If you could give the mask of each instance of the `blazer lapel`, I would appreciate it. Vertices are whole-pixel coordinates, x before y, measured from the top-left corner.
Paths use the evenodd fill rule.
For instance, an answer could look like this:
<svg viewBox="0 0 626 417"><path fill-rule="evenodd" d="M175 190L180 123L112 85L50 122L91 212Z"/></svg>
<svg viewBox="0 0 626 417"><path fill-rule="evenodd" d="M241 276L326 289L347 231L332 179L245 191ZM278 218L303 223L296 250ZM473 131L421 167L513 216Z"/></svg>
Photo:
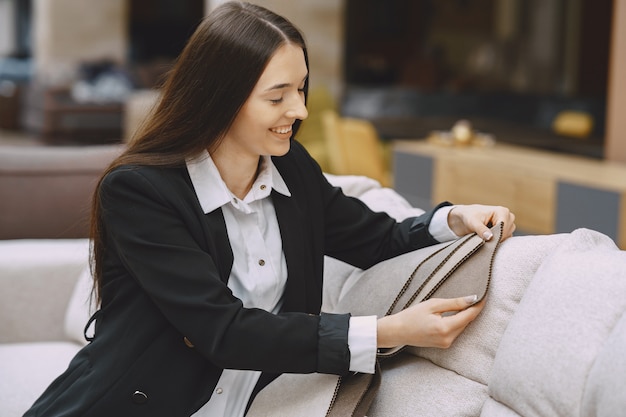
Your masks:
<svg viewBox="0 0 626 417"><path fill-rule="evenodd" d="M218 270L221 281L228 284L228 282L234 259L231 246L230 246L225 222L221 208L219 208L205 215L202 222L204 228L202 229L207 247L205 248L212 256ZM203 212L191 180L187 167L182 167L179 172L187 188L186 198L190 199L200 212ZM200 229L196 232L200 233Z"/></svg>
<svg viewBox="0 0 626 417"><path fill-rule="evenodd" d="M312 273L311 268L307 268L308 263L305 255L308 244L306 237L309 235L303 228L303 222L300 220L303 215L300 210L293 197L287 197L273 190L272 197L278 221L281 235L282 243L287 265L288 275L282 311L303 311L308 304L307 299L306 282L308 274Z"/></svg>
<svg viewBox="0 0 626 417"><path fill-rule="evenodd" d="M217 209L205 215L207 220L205 224L208 229L207 238L210 253L214 255L214 260L219 272L220 278L224 283L228 282L233 263L233 256L232 249L229 243L225 221L221 209Z"/></svg>

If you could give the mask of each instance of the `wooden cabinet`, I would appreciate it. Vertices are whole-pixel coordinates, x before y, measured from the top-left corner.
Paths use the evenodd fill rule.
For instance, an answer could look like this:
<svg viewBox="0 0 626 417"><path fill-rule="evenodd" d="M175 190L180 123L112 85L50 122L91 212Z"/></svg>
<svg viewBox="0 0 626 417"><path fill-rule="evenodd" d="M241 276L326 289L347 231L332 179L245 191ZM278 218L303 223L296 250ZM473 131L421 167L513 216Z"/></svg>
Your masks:
<svg viewBox="0 0 626 417"><path fill-rule="evenodd" d="M394 141L394 188L414 204L423 207L445 200L460 204L480 203L507 206L515 213L517 226L521 233L542 234L569 232L575 228L584 227L599 231L613 238L621 248L626 248L626 165L502 144L491 147L443 147L423 141Z"/></svg>
<svg viewBox="0 0 626 417"><path fill-rule="evenodd" d="M120 142L122 137L123 103L80 103L73 100L68 89L64 88L44 88L32 85L28 90L26 97L24 120L24 124L27 129L38 136L46 142L53 144L57 143L98 144Z"/></svg>

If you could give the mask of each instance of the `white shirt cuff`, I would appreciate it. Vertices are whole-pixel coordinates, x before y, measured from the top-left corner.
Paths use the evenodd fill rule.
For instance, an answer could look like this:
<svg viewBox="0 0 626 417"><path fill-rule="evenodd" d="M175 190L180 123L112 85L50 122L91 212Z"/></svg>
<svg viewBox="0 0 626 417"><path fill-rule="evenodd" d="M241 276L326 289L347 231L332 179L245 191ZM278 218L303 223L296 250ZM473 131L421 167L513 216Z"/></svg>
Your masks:
<svg viewBox="0 0 626 417"><path fill-rule="evenodd" d="M350 318L348 336L348 343L351 356L350 365L350 371L355 372L368 373L373 374L375 371L375 363L377 351L377 316L356 316Z"/></svg>
<svg viewBox="0 0 626 417"><path fill-rule="evenodd" d="M445 206L438 209L434 214L431 220L429 227L429 232L433 238L439 242L444 242L457 239L459 238L450 228L447 221L449 212L456 206Z"/></svg>

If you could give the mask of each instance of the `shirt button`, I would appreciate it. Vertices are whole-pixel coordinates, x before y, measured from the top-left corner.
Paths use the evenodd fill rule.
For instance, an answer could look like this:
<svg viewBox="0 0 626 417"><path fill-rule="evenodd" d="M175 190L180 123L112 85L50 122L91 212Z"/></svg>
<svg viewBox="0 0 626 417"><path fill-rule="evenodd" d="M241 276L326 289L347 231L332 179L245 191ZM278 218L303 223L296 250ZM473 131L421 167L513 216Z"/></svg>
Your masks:
<svg viewBox="0 0 626 417"><path fill-rule="evenodd" d="M217 388L215 391L218 395L223 393L223 389L221 388Z"/></svg>
<svg viewBox="0 0 626 417"><path fill-rule="evenodd" d="M260 185L260 189L263 190L267 189L266 188L266 185L262 184L264 185Z"/></svg>
<svg viewBox="0 0 626 417"><path fill-rule="evenodd" d="M232 202L234 205L237 205L237 199L233 199Z"/></svg>
<svg viewBox="0 0 626 417"><path fill-rule="evenodd" d="M265 261L262 259L261 258L258 262L260 266L264 266L265 265Z"/></svg>

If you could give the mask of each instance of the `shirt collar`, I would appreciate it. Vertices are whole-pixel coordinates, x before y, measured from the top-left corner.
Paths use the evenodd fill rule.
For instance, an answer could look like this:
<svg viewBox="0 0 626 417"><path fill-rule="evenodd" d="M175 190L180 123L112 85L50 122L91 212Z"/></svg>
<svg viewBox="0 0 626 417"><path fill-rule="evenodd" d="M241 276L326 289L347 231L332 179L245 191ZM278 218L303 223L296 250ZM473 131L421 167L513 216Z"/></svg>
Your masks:
<svg viewBox="0 0 626 417"><path fill-rule="evenodd" d="M207 151L203 151L200 155L186 160L186 164L196 195L205 214L209 213L233 201L233 195L227 187L211 157ZM272 160L270 156L262 156L261 167L252 189L245 200L249 202L268 196L271 189L272 189L290 198L291 194L284 180ZM266 193L259 194L255 191L260 188L256 184L265 184L267 191Z"/></svg>

